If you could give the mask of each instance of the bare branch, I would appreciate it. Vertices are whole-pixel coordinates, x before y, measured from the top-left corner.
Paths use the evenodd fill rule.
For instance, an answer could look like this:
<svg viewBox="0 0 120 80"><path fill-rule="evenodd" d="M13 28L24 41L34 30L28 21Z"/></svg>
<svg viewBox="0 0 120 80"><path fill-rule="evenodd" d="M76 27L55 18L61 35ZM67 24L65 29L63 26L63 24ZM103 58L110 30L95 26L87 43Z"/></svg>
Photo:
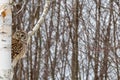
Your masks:
<svg viewBox="0 0 120 80"><path fill-rule="evenodd" d="M31 36L38 30L40 26L44 21L44 19L46 15L48 12L48 11L50 4L50 0L46 0L46 3L42 14L40 18L37 23L32 30L33 31L29 31L28 34L30 36Z"/></svg>
<svg viewBox="0 0 120 80"><path fill-rule="evenodd" d="M25 0L23 4L21 9L16 13L16 15L20 13L23 9L27 1Z"/></svg>

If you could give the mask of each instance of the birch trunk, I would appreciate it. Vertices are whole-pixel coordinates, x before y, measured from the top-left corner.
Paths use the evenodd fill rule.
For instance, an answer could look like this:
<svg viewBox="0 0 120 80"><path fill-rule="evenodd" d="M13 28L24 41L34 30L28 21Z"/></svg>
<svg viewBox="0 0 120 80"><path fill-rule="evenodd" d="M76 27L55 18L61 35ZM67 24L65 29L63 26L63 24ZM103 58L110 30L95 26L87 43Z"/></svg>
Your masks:
<svg viewBox="0 0 120 80"><path fill-rule="evenodd" d="M12 80L11 77L12 79L11 70L11 32L12 18L11 9L9 4L10 2L10 0L0 0L0 80Z"/></svg>

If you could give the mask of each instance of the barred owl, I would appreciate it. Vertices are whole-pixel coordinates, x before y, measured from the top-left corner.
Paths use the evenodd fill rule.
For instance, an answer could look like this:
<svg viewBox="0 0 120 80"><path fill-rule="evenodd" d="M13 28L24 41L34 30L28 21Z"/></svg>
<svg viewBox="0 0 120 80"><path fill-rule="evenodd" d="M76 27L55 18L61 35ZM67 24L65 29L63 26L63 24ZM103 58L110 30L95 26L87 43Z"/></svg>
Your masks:
<svg viewBox="0 0 120 80"><path fill-rule="evenodd" d="M18 30L18 31L15 32L12 36L12 66L15 66L20 59L25 55L27 48L27 42L28 36L26 32Z"/></svg>

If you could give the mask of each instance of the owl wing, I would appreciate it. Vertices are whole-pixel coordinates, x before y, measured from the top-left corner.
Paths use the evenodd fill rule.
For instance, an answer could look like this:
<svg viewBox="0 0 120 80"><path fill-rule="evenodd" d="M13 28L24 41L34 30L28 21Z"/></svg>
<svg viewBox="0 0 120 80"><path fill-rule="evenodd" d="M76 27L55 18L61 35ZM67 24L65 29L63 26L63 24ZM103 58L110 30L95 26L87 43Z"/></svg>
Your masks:
<svg viewBox="0 0 120 80"><path fill-rule="evenodd" d="M22 42L18 40L13 38L12 41L12 65L15 66L19 60L23 57L26 52L26 48L28 46Z"/></svg>
<svg viewBox="0 0 120 80"><path fill-rule="evenodd" d="M12 41L12 59L13 59L18 55L19 55L22 50L23 44L19 42L21 41L18 40L13 38Z"/></svg>

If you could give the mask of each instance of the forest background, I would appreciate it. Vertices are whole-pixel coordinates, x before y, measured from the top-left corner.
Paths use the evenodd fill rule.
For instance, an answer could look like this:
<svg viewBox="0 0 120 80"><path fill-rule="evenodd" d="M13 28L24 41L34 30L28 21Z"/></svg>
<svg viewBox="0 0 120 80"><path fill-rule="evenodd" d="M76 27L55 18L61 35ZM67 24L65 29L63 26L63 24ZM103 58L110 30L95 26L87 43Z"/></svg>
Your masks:
<svg viewBox="0 0 120 80"><path fill-rule="evenodd" d="M42 25L40 25L40 28L31 39L26 56L26 57L21 60L16 67L15 70L14 80L119 80L120 78L120 0L55 0L53 1L51 0L51 4L47 15ZM43 11L45 0L13 0L13 2L17 4L13 6L13 22L12 29L14 33L17 29L21 29L27 32L31 30L35 25L39 19Z"/></svg>

